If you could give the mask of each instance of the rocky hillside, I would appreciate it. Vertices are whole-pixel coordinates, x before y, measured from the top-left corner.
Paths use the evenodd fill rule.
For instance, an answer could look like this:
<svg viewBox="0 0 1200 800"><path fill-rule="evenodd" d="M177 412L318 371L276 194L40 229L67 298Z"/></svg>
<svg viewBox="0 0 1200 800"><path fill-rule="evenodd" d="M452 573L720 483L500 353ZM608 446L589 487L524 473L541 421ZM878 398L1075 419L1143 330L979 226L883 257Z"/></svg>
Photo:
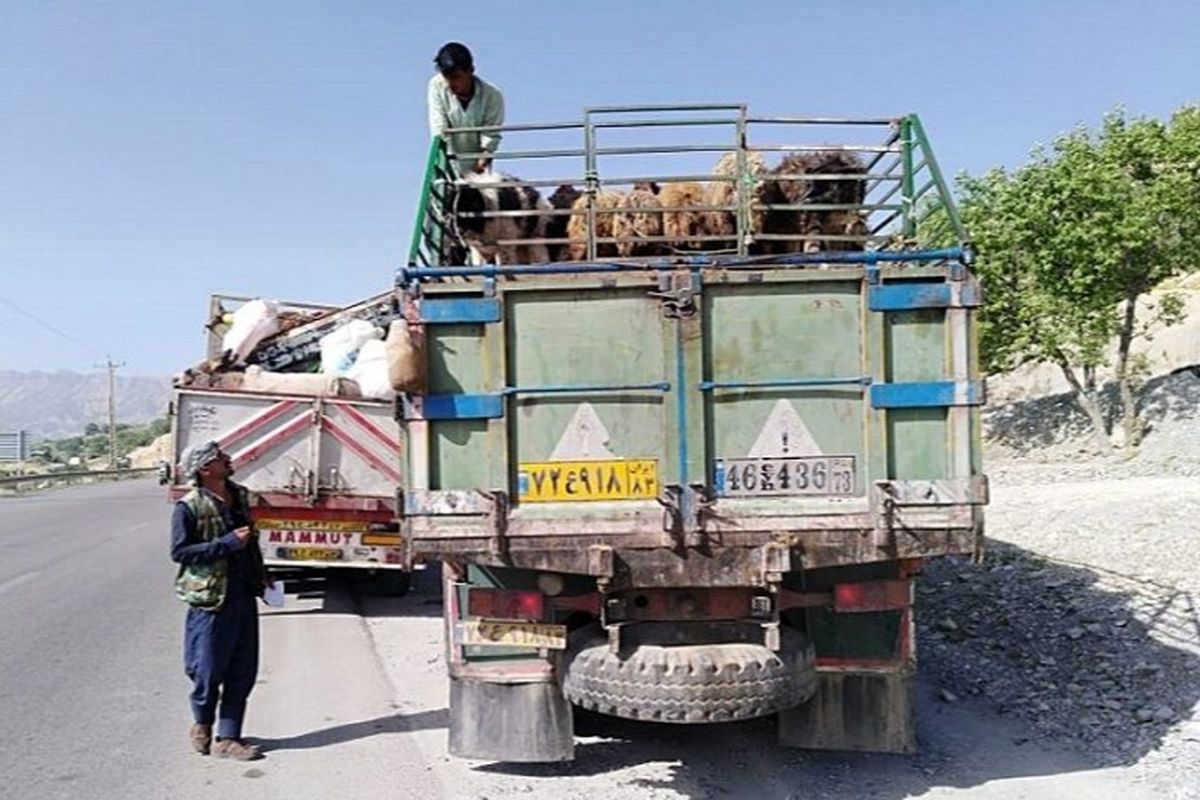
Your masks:
<svg viewBox="0 0 1200 800"><path fill-rule="evenodd" d="M1186 317L1182 323L1168 327L1152 325L1148 336L1137 340L1132 352L1142 368L1135 394L1139 414L1148 428L1138 456L1142 461L1149 457L1160 467L1178 459L1200 463L1200 275L1194 275L1170 287L1182 297ZM1029 364L1011 372L987 377L988 405L984 412L984 433L990 455L995 458L1027 458L1044 461L1071 458L1091 449L1089 420L1074 402L1067 384L1058 367L1048 364ZM1102 389L1099 405L1112 423L1120 412L1115 384L1111 383L1111 370L1101 369L1098 374ZM1147 296L1140 313L1146 316L1149 307L1160 301L1161 291Z"/></svg>
<svg viewBox="0 0 1200 800"><path fill-rule="evenodd" d="M68 372L23 372L0 370L0 430L29 430L38 438L54 438L81 434L88 423L107 424L107 375L102 372L83 374ZM170 379L127 376L117 375L116 386L118 422L143 423L164 415L169 398Z"/></svg>

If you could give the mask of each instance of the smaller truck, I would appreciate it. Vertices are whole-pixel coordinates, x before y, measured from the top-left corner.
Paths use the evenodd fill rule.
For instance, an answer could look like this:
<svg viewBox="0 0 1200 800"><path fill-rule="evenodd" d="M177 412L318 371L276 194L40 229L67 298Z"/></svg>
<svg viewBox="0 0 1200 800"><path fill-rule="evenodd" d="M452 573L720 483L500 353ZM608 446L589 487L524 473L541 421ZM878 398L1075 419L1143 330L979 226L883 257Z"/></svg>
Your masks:
<svg viewBox="0 0 1200 800"><path fill-rule="evenodd" d="M304 379L319 377L300 373L273 373L278 390L262 391L253 384L214 380L201 387L194 381L177 379L171 408L173 455L169 495L175 501L190 489L182 468L190 448L214 439L232 456L236 480L253 492L252 519L267 568L302 568L320 570L351 570L372 578L380 592L403 595L410 584L395 502L400 453L398 425L390 402L307 392ZM301 328L323 329L321 307L302 306L315 320ZM244 298L214 297L215 309ZM330 317L338 316L337 309L327 309ZM218 355L210 348L210 363Z"/></svg>

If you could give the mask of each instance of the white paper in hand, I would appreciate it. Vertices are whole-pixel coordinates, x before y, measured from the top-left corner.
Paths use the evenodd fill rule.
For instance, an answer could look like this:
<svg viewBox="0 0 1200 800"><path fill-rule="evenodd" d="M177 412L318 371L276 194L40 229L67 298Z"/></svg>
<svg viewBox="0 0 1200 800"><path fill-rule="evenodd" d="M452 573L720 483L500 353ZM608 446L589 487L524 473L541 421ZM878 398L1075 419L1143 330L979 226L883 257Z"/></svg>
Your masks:
<svg viewBox="0 0 1200 800"><path fill-rule="evenodd" d="M283 581L275 581L271 586L266 589L263 595L263 599L266 605L275 608L283 608L285 601L285 595Z"/></svg>

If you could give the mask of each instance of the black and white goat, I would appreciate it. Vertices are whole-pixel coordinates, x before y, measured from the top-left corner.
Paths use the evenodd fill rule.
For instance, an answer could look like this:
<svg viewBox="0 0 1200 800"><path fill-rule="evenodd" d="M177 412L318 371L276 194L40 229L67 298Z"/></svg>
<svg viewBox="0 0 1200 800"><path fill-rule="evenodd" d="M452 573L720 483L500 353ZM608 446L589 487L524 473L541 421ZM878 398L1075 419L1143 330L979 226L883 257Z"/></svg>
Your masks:
<svg viewBox="0 0 1200 800"><path fill-rule="evenodd" d="M454 228L468 251L472 265L493 264L526 264L545 263L550 260L547 245L523 242L545 239L550 204L532 186L521 184L518 178L496 173L468 174L453 188L451 207ZM519 215L487 216L491 212L527 212Z"/></svg>

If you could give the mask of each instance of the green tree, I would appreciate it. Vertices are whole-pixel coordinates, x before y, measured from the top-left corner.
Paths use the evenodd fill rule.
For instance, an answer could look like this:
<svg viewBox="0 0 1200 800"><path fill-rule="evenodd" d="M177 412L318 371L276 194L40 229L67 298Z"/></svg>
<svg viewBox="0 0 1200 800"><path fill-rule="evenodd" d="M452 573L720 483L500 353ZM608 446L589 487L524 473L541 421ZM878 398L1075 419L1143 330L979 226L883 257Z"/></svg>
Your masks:
<svg viewBox="0 0 1200 800"><path fill-rule="evenodd" d="M1049 149L1035 149L1030 162L1016 171L993 170L978 178L959 177L963 220L979 250L979 266L987 301L980 318L981 351L987 371L1004 371L1029 361L1048 361L1060 367L1080 408L1089 416L1099 445L1110 447L1109 429L1099 403L1096 371L1107 363L1110 342L1116 338L1116 353L1112 363L1126 445L1135 445L1141 436L1133 393L1135 373L1130 357L1132 343L1154 323L1175 324L1182 318L1180 298L1168 295L1145 319L1137 319L1138 299L1168 277L1197 269L1200 233L1200 107L1184 107L1168 123L1146 118L1129 119L1119 110L1108 115L1097 132L1081 128L1058 138Z"/></svg>
<svg viewBox="0 0 1200 800"><path fill-rule="evenodd" d="M38 446L44 449L47 460L65 462L76 456L89 460L107 457L109 453L109 441L107 429L92 422L85 430L91 430L83 435L59 440L49 440ZM118 457L125 457L133 450L150 444L160 436L169 432L170 426L168 417L161 417L147 424L141 425L121 423L116 426L117 450Z"/></svg>

